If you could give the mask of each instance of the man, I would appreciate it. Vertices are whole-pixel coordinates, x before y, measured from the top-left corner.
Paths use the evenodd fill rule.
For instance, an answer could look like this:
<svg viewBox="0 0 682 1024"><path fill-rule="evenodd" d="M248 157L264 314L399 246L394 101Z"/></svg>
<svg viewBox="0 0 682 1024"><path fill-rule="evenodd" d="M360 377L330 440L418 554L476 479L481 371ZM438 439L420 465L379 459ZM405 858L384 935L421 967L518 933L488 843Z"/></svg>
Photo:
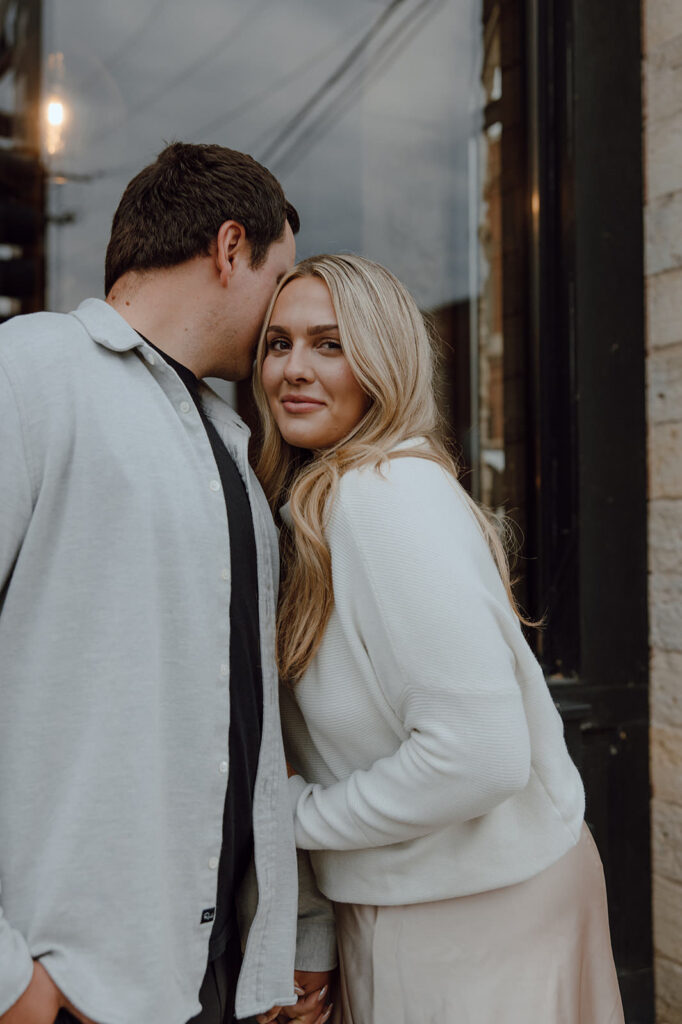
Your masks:
<svg viewBox="0 0 682 1024"><path fill-rule="evenodd" d="M213 1024L251 1015L296 1002L293 984L297 877L278 710L273 638L278 546L267 505L247 462L247 430L237 415L200 381L209 375L236 381L248 377L260 326L276 283L294 263L298 217L272 175L249 157L221 147L173 144L129 183L115 216L106 261L106 301L88 299L72 315L40 314L17 318L0 329L0 895L0 1023L49 1024L55 1020L92 1020L108 1024L182 1024L191 1018ZM332 964L331 921L313 902L296 966L322 972ZM234 901L254 849L259 901L242 961Z"/></svg>

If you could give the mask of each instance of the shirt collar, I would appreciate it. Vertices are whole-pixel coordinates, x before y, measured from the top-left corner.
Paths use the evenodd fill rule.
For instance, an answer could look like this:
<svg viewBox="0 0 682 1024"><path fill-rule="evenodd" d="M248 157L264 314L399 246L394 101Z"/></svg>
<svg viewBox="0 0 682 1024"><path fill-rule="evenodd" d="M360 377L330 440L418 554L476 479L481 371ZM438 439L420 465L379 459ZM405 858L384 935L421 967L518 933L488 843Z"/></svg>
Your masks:
<svg viewBox="0 0 682 1024"><path fill-rule="evenodd" d="M78 319L92 339L100 345L112 351L122 353L138 349L145 349L153 347L109 304L99 298L90 298L83 301L70 315ZM247 426L235 411L203 381L198 381L198 392L207 415L218 426L238 427L248 438L250 432Z"/></svg>
<svg viewBox="0 0 682 1024"><path fill-rule="evenodd" d="M89 298L84 301L70 314L79 320L93 340L104 347L117 352L125 352L144 346L144 341L140 336L114 308L103 300L95 298Z"/></svg>
<svg viewBox="0 0 682 1024"><path fill-rule="evenodd" d="M190 392L197 394L200 388L201 382L189 368L171 356L160 348L139 332L137 332L143 340L163 358L176 372Z"/></svg>

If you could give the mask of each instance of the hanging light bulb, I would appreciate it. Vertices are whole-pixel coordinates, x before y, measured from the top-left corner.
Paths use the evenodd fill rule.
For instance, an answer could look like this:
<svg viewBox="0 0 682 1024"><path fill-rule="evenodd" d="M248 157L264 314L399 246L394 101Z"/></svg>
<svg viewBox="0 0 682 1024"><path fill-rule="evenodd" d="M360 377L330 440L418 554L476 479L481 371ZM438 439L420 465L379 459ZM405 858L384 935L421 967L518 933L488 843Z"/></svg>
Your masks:
<svg viewBox="0 0 682 1024"><path fill-rule="evenodd" d="M63 125L65 118L65 110L64 105L60 100L52 99L47 103L47 120L49 125L57 127Z"/></svg>
<svg viewBox="0 0 682 1024"><path fill-rule="evenodd" d="M62 100L56 95L48 97L45 109L46 130L45 135L45 146L48 154L53 157L63 149L63 130L68 119L68 109Z"/></svg>

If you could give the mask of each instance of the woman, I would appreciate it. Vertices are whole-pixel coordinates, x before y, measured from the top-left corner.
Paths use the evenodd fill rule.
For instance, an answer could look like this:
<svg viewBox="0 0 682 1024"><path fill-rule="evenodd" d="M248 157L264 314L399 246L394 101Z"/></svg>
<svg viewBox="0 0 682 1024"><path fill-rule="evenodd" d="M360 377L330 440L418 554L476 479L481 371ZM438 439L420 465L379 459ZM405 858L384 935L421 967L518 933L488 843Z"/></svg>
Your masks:
<svg viewBox="0 0 682 1024"><path fill-rule="evenodd" d="M320 889L336 904L344 1024L384 1024L453 1021L465 1024L620 1024L623 1018L610 945L603 874L597 851L583 822L584 798L581 781L564 745L562 726L538 664L523 636L503 548L492 525L456 480L456 469L439 435L429 337L415 302L388 270L355 256L323 256L306 260L283 280L273 300L258 351L255 391L263 426L263 448L257 469L274 510L282 504L283 579L278 618L278 655L285 688L282 711L291 762L298 772L290 780L298 847L309 849Z"/></svg>

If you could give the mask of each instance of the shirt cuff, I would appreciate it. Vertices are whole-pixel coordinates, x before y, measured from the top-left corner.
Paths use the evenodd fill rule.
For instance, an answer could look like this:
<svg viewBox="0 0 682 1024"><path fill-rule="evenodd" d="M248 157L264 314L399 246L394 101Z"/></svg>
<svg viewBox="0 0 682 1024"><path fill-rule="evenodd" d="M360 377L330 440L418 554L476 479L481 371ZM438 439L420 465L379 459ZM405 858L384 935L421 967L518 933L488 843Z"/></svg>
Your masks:
<svg viewBox="0 0 682 1024"><path fill-rule="evenodd" d="M0 1015L4 1014L21 996L30 984L33 974L34 964L25 941L18 931L9 927L5 919L0 916Z"/></svg>

